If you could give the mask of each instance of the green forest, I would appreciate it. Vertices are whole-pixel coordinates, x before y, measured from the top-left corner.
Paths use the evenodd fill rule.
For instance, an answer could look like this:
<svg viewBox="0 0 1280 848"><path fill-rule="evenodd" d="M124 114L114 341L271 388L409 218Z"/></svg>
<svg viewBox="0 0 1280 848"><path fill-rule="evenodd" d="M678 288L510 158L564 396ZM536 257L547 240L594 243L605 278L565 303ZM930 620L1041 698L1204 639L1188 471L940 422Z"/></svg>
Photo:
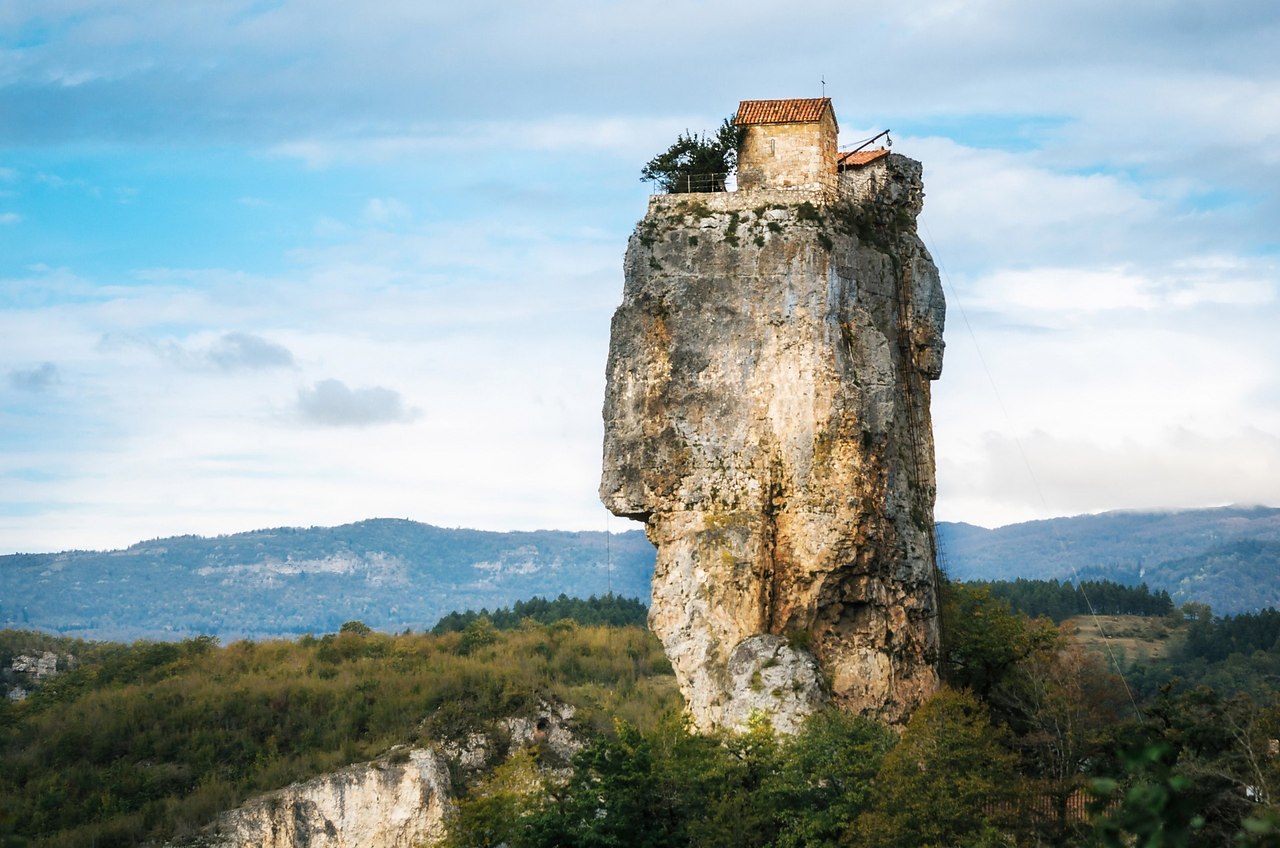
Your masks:
<svg viewBox="0 0 1280 848"><path fill-rule="evenodd" d="M968 581L966 585L977 588L987 587L993 596L1007 602L1013 609L1033 618L1046 617L1057 623L1074 616L1088 614L1154 616L1169 615L1174 609L1174 604L1168 592L1160 590L1153 593L1145 583L1133 587L1108 580L1083 580L1075 583L1053 579L1041 580L1019 578L1012 581Z"/></svg>
<svg viewBox="0 0 1280 848"><path fill-rule="evenodd" d="M688 732L669 666L656 639L636 623L600 624L644 609L618 598L532 600L506 609L448 616L435 633L383 634L355 620L325 636L220 645L211 637L166 643L90 643L26 631L0 631L0 667L17 657L49 650L77 661L19 701L0 701L0 846L133 846L195 832L220 811L264 790L385 754L394 746L462 738L549 700L573 704L575 730L586 743L566 773L536 744L455 788L459 801L450 837L451 846L763 846L1280 845L1280 762L1272 742L1280 737L1280 702L1275 697L1280 612L1216 617L1203 604L1148 613L1168 625L1176 643L1162 663L1125 666L1073 638L1070 626L1017 611L992 586L944 583L942 669L946 685L899 731L836 711L818 713L793 737L776 736L763 718L741 734L701 735Z"/></svg>
<svg viewBox="0 0 1280 848"><path fill-rule="evenodd" d="M453 612L441 618L431 632L437 634L463 631L480 619L485 617L495 628L503 630L517 628L529 620L548 625L566 619L582 625L608 625L618 627L632 626L645 627L648 608L635 598L625 598L609 593L600 597L592 596L587 599L571 598L562 593L554 601L536 597L526 601L517 601L509 608L501 608L491 612L485 607L479 611Z"/></svg>

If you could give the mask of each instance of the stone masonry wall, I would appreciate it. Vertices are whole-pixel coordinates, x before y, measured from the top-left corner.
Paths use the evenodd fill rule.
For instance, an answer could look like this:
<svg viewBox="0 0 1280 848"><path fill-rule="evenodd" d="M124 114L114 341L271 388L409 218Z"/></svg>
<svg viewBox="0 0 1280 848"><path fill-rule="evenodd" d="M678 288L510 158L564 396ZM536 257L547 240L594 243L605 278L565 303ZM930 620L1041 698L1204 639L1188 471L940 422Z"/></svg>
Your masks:
<svg viewBox="0 0 1280 848"><path fill-rule="evenodd" d="M834 188L836 172L837 129L829 110L821 122L748 125L738 155L738 190L806 188Z"/></svg>

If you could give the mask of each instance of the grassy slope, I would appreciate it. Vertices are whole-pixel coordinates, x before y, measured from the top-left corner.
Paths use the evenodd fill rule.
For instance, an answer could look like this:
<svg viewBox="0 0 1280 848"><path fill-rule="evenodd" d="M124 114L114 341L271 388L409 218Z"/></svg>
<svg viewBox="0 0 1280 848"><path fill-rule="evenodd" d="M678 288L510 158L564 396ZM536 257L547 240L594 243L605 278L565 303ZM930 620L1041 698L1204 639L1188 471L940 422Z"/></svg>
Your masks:
<svg viewBox="0 0 1280 848"><path fill-rule="evenodd" d="M1185 640L1185 628L1171 625L1167 619L1160 617L1110 615L1094 616L1082 615L1068 619L1062 627L1088 649L1109 657L1114 653L1123 668L1133 664L1167 659Z"/></svg>

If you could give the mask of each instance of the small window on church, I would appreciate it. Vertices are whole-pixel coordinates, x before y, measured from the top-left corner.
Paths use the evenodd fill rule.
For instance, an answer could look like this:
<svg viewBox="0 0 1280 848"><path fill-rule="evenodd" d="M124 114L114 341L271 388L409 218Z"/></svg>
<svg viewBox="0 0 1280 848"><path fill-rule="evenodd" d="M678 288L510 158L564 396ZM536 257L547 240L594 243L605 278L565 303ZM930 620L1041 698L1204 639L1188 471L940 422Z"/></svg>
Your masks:
<svg viewBox="0 0 1280 848"><path fill-rule="evenodd" d="M776 155L776 139L770 138L770 145L771 155Z"/></svg>

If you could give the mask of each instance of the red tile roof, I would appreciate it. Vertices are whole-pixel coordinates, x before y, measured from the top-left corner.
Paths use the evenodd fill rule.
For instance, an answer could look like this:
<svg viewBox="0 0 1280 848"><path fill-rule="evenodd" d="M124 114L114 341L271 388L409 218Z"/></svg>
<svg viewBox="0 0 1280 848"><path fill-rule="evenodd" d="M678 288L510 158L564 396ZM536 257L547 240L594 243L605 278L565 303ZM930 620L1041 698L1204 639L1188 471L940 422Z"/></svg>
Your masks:
<svg viewBox="0 0 1280 848"><path fill-rule="evenodd" d="M807 123L820 121L825 111L832 108L830 98L807 98L809 99L747 100L741 101L735 119L735 124L740 125L786 123Z"/></svg>
<svg viewBox="0 0 1280 848"><path fill-rule="evenodd" d="M847 168L864 166L889 154L888 148L875 148L877 149L862 150L839 153L837 159L838 170L843 170Z"/></svg>

